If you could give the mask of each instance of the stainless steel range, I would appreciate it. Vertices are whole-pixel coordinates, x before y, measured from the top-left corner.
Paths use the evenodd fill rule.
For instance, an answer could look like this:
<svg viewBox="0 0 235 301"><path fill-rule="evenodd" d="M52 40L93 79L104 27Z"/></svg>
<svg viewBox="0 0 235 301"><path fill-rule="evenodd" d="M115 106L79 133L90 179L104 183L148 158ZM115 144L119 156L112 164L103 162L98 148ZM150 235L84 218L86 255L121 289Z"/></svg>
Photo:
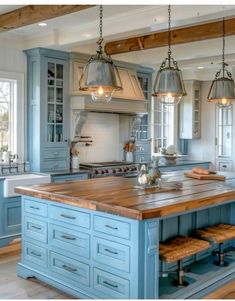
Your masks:
<svg viewBox="0 0 235 301"><path fill-rule="evenodd" d="M108 162L88 163L82 163L80 164L80 168L89 169L91 172L91 177L93 178L111 176L133 175L137 174L138 168L138 164L128 162L118 161L111 161L113 162Z"/></svg>

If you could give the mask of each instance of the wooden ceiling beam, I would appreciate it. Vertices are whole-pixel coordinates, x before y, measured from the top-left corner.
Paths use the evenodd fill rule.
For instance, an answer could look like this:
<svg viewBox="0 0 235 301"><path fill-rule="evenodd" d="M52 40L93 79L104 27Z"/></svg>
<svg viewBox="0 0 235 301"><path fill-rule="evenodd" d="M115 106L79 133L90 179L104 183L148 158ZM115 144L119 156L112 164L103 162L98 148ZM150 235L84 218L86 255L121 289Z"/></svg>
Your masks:
<svg viewBox="0 0 235 301"><path fill-rule="evenodd" d="M162 47L168 45L168 31L164 31L162 32L156 32L151 34L140 36L130 38L116 41L108 42L105 45L106 53L110 55L123 53L148 49ZM222 21L217 21L208 23L176 29L171 30L171 44L173 45L194 42L209 39L217 38L222 36ZM232 19L225 20L225 35L227 36L235 34L235 18L230 18Z"/></svg>
<svg viewBox="0 0 235 301"><path fill-rule="evenodd" d="M94 5L28 5L7 13L0 15L0 32L8 31L14 29L40 22L47 20L76 12L96 6Z"/></svg>

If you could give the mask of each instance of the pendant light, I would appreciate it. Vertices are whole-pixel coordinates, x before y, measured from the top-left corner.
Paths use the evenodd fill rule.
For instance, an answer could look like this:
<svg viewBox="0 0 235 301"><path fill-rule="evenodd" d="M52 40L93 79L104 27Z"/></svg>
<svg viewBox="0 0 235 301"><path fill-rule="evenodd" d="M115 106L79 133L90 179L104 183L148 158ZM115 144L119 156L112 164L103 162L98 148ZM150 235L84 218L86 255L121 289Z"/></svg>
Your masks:
<svg viewBox="0 0 235 301"><path fill-rule="evenodd" d="M153 89L153 93L152 96L156 97L163 103L169 105L174 105L178 104L182 97L186 95L184 84L181 71L178 67L177 63L171 56L172 53L171 50L171 7L169 4L168 9L168 57L164 59L157 74Z"/></svg>
<svg viewBox="0 0 235 301"><path fill-rule="evenodd" d="M97 42L98 46L97 51L95 55L90 57L87 63L84 68L79 84L80 86L79 90L85 92L90 92L92 100L95 102L109 102L111 99L114 91L122 90L122 86L118 70L114 64L110 56L106 55L102 45L103 41L102 33L103 9L102 5L100 5L99 10L99 15L100 21L99 26L100 32L100 36Z"/></svg>
<svg viewBox="0 0 235 301"><path fill-rule="evenodd" d="M235 100L235 88L234 81L232 77L232 75L225 67L229 65L225 62L225 18L223 18L223 38L222 59L222 69L221 69L217 72L210 88L209 93L207 98L208 102L212 102L217 103L221 106L228 106L230 105L232 100Z"/></svg>

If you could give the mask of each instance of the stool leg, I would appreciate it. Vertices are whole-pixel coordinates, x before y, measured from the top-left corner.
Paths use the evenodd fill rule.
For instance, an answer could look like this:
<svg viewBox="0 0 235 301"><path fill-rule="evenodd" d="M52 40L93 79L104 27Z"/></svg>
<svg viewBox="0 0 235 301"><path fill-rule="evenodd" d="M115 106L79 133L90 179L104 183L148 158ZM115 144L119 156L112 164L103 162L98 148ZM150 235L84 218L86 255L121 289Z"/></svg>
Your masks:
<svg viewBox="0 0 235 301"><path fill-rule="evenodd" d="M182 261L180 259L178 262L178 266L177 275L178 279L173 281L172 284L179 287L184 287L188 285L189 283L183 280L183 277L185 273L184 272L182 265Z"/></svg>
<svg viewBox="0 0 235 301"><path fill-rule="evenodd" d="M217 254L218 256L218 261L215 261L214 264L222 267L228 266L228 262L225 262L225 260L224 245L223 243L219 243L219 250Z"/></svg>

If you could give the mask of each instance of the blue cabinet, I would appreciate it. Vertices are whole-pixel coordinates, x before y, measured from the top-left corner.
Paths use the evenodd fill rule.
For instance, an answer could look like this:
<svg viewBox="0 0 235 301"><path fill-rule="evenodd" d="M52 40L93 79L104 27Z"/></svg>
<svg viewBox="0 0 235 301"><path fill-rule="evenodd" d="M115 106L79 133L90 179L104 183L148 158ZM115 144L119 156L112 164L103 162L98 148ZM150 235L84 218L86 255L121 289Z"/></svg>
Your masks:
<svg viewBox="0 0 235 301"><path fill-rule="evenodd" d="M27 69L28 79L27 83L28 89L28 151L31 171L36 171L45 172L59 170L64 170L69 168L68 126L68 103L69 99L68 90L68 78L69 70L68 53L65 52L39 48L26 50L28 71Z"/></svg>
<svg viewBox="0 0 235 301"><path fill-rule="evenodd" d="M84 180L88 179L89 175L88 173L70 173L72 174L51 175L51 182L55 182L56 183L72 181Z"/></svg>

